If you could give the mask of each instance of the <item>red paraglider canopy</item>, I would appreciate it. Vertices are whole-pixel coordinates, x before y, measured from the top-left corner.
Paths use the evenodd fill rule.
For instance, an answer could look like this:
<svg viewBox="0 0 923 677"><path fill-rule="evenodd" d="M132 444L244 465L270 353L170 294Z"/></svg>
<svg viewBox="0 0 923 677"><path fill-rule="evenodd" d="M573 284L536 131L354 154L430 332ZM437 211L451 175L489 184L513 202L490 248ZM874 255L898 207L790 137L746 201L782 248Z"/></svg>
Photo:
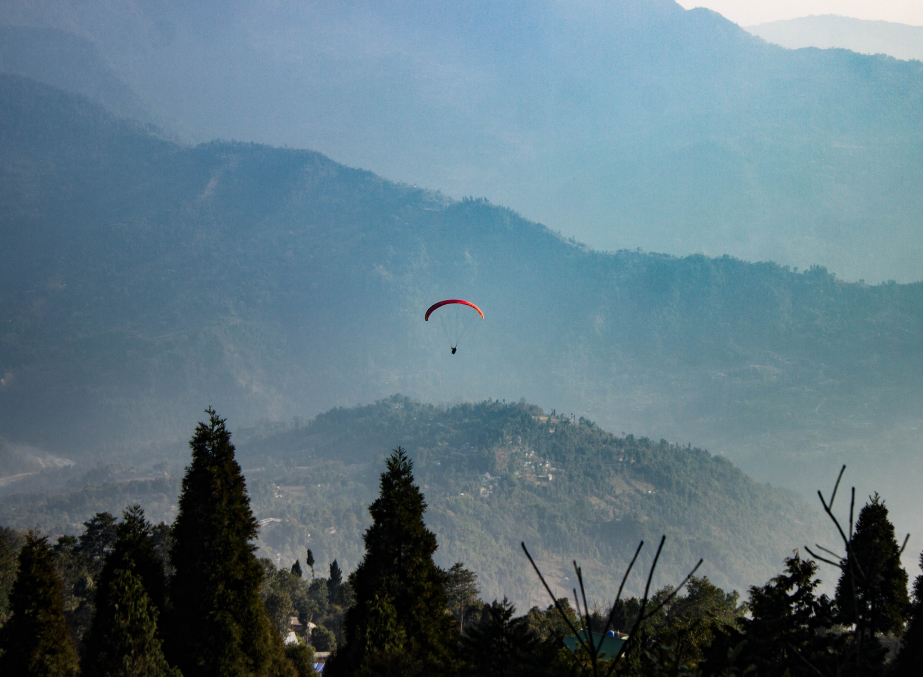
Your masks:
<svg viewBox="0 0 923 677"><path fill-rule="evenodd" d="M432 305L426 312L425 317L425 321L428 321L432 312L441 307L450 304L459 304L469 306L478 312L482 319L485 317L479 307L469 301L457 299L450 299L438 302Z"/></svg>

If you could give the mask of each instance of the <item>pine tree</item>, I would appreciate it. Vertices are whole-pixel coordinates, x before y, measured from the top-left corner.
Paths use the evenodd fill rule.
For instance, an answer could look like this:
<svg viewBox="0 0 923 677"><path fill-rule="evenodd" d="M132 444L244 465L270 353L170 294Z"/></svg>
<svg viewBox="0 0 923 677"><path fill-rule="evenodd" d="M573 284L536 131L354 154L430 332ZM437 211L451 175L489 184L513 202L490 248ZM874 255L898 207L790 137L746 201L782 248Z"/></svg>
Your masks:
<svg viewBox="0 0 923 677"><path fill-rule="evenodd" d="M329 567L329 575L327 580L328 596L329 605L340 605L339 596L340 588L342 584L342 571L335 558Z"/></svg>
<svg viewBox="0 0 923 677"><path fill-rule="evenodd" d="M914 597L910 612L910 619L902 637L899 652L895 661L891 677L917 677L923 670L923 574L916 577L914 585ZM923 552L920 556L920 566L923 570Z"/></svg>
<svg viewBox="0 0 923 677"><path fill-rule="evenodd" d="M171 603L167 656L181 669L185 677L228 676L294 675L294 670L285 657L281 638L272 626L259 595L263 571L254 554L258 526L251 510L243 476L224 420L208 408L209 422L199 424L191 441L192 459L183 480L178 513L173 527Z"/></svg>
<svg viewBox="0 0 923 677"><path fill-rule="evenodd" d="M740 651L735 664L744 666L753 665L758 675L780 676L787 673L794 677L812 677L819 672L824 675L837 673L837 656L842 653L841 634L829 632L835 624L835 614L832 602L824 595L817 598L815 591L821 581L815 577L819 566L811 560L802 560L796 551L793 556L785 560L785 571L761 587L751 586L749 606L751 617L740 619L739 627L727 626L719 634L706 654L704 674L719 674L726 665L729 652Z"/></svg>
<svg viewBox="0 0 923 677"><path fill-rule="evenodd" d="M85 638L81 664L86 674L96 674L100 654L110 643L110 636L117 631L120 621L117 601L110 598L115 578L125 571L130 570L141 586L145 595L146 603L156 615L162 614L165 603L166 583L163 562L157 552L151 525L145 518L143 509L138 505L132 505L123 514L123 521L116 527L116 540L111 552L106 558L98 581L95 604L96 612L90 629ZM163 637L158 633L158 647Z"/></svg>
<svg viewBox="0 0 923 677"><path fill-rule="evenodd" d="M106 558L113 548L117 535L117 520L110 512L101 512L95 514L90 520L84 523L85 531L79 538L76 551L88 558L91 570L94 575L99 572Z"/></svg>
<svg viewBox="0 0 923 677"><path fill-rule="evenodd" d="M77 653L70 636L65 618L62 585L55 570L52 552L46 538L30 532L19 554L19 573L10 593L11 618L0 630L0 674L24 677L72 677L79 673Z"/></svg>
<svg viewBox="0 0 923 677"><path fill-rule="evenodd" d="M876 492L860 512L841 575L837 585L835 599L841 622L848 625L855 625L857 632L870 639L879 634L898 631L906 620L909 609L909 600L907 590L908 577L900 562L900 548L896 540L894 528L888 518L888 510Z"/></svg>
<svg viewBox="0 0 923 677"><path fill-rule="evenodd" d="M445 575L434 563L432 558L437 548L436 536L426 528L423 519L426 503L412 475L413 463L399 447L390 455L380 481L380 497L369 506L373 523L364 536L366 555L348 580L355 594L355 604L346 615L346 642L326 669L334 675L361 674L431 674L445 672L451 661L459 630L452 617L446 612L447 602L444 589ZM387 647L374 637L386 630Z"/></svg>
<svg viewBox="0 0 923 677"><path fill-rule="evenodd" d="M299 559L292 565L291 574L301 579L303 574Z"/></svg>
<svg viewBox="0 0 923 677"><path fill-rule="evenodd" d="M98 613L105 613L108 621L105 628L105 640L94 657L94 661L85 667L84 674L102 677L181 677L180 672L170 667L165 659L157 632L158 611L152 604L140 577L132 571L133 567L114 570L106 589L106 607L98 609Z"/></svg>
<svg viewBox="0 0 923 677"><path fill-rule="evenodd" d="M449 607L459 623L459 627L463 630L465 626L465 616L468 608L476 603L480 592L477 582L477 574L465 568L461 562L457 562L447 571L445 589Z"/></svg>
<svg viewBox="0 0 923 677"><path fill-rule="evenodd" d="M544 647L538 638L529 627L526 617L514 618L515 608L505 597L502 602L495 601L489 605L485 604L481 621L470 628L462 641L463 653L473 669L470 674L486 677L507 677L540 675L553 659L553 647L549 655L548 647Z"/></svg>
<svg viewBox="0 0 923 677"><path fill-rule="evenodd" d="M306 559L306 563L308 567L309 567L311 571L312 581L314 580L314 568L315 560L311 549L307 549Z"/></svg>
<svg viewBox="0 0 923 677"><path fill-rule="evenodd" d="M9 614L9 594L17 576L19 552L25 540L25 535L3 526L0 530L0 628L6 621Z"/></svg>

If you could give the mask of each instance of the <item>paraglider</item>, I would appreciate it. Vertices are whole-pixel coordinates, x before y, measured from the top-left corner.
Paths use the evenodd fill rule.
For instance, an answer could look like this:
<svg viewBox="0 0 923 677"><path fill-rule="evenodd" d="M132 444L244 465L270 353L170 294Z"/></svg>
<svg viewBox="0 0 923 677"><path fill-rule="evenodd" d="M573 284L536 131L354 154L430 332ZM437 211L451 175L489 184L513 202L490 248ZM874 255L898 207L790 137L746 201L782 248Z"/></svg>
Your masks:
<svg viewBox="0 0 923 677"><path fill-rule="evenodd" d="M450 344L451 354L456 354L459 340L470 325L471 320L479 316L482 320L485 316L478 306L468 301L460 299L447 299L436 303L429 307L425 314L425 321L429 321L431 315L438 309L449 306L436 315ZM477 316L472 312L476 310Z"/></svg>

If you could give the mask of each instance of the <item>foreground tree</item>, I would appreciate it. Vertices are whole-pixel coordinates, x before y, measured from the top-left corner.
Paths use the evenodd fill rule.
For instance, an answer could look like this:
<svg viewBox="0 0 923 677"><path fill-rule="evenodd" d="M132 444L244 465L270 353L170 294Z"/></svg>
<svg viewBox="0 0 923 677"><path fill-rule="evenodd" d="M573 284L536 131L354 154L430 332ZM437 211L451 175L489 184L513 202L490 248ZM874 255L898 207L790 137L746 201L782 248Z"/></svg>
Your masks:
<svg viewBox="0 0 923 677"><path fill-rule="evenodd" d="M19 553L21 548L25 541L25 535L4 526L0 531L0 628L6 621L9 614L9 595L17 576Z"/></svg>
<svg viewBox="0 0 923 677"><path fill-rule="evenodd" d="M816 577L818 565L810 560L803 560L797 552L785 561L785 571L761 587L750 587L750 618L741 618L738 627L726 627L707 652L705 672L717 672L726 665L729 652L740 651L736 662L740 665L753 665L760 676L781 677L786 674L796 677L838 674L842 667L838 657L842 649L842 634L829 632L835 623L834 604L825 596L816 597L815 591L820 582Z"/></svg>
<svg viewBox="0 0 923 677"><path fill-rule="evenodd" d="M855 492L852 487L849 513L850 521L845 530L834 512L834 503L839 485L846 468L845 464L841 469L829 498L818 492L824 510L834 525L845 547L845 554L835 561L806 548L815 559L834 566L841 571L836 591L835 599L838 623L852 627L841 654L846 662L840 674L873 677L885 673L887 650L880 641L880 634L897 631L902 627L909 610L909 602L906 589L907 575L899 563L903 547L898 547L893 526L888 519L888 512L877 492L861 510L854 529L852 522ZM837 555L829 548L817 546L826 555Z"/></svg>
<svg viewBox="0 0 923 677"><path fill-rule="evenodd" d="M892 677L917 677L923 668L923 573L915 578L913 593L914 597L910 612L910 619L902 638L899 651L893 667ZM923 570L923 552L920 556L920 566Z"/></svg>
<svg viewBox="0 0 923 677"><path fill-rule="evenodd" d="M302 643L287 644L285 651L288 658L296 670L298 677L310 677L317 674L313 668L313 663L315 659L315 653L314 648L309 645Z"/></svg>
<svg viewBox="0 0 923 677"><path fill-rule="evenodd" d="M324 671L334 675L371 674L445 674L452 664L458 633L454 619L446 611L447 601L444 589L445 575L434 563L432 558L437 548L435 535L426 528L423 519L426 503L412 475L413 463L399 447L390 455L380 481L381 496L369 507L373 522L364 535L366 553L359 566L348 579L355 594L355 604L346 614L346 643Z"/></svg>
<svg viewBox="0 0 923 677"><path fill-rule="evenodd" d="M342 605L340 592L343 581L341 568L335 558L329 566L329 575L327 580L328 598L330 605Z"/></svg>
<svg viewBox="0 0 923 677"><path fill-rule="evenodd" d="M672 586L666 586L651 596L650 603L652 607L661 609L639 627L637 633L650 638L651 643L667 648L678 665L697 666L703 659L705 651L717 637L737 627L744 611L736 591L728 593L711 583L707 577L691 576L686 586L687 595L676 595ZM632 606L640 610L640 602L636 601Z"/></svg>
<svg viewBox="0 0 923 677"><path fill-rule="evenodd" d="M262 569L254 554L258 526L251 510L243 476L223 420L210 408L208 423L200 423L191 441L192 461L184 476L178 514L173 527L171 600L167 655L186 677L288 675L294 676L294 669L285 657L281 638L272 626L260 597Z"/></svg>
<svg viewBox="0 0 923 677"><path fill-rule="evenodd" d="M464 568L462 562L456 562L446 574L445 589L449 607L459 624L461 631L465 629L466 614L468 609L477 605L480 592L477 582L477 573Z"/></svg>
<svg viewBox="0 0 923 677"><path fill-rule="evenodd" d="M84 523L85 530L78 540L76 551L86 557L94 576L98 575L106 559L113 549L117 536L117 520L110 512L101 512L95 514L90 520Z"/></svg>
<svg viewBox="0 0 923 677"><path fill-rule="evenodd" d="M888 510L876 492L860 512L840 579L837 585L835 598L841 622L855 626L866 640L880 634L900 631L909 611L909 600L907 590L908 577L900 562L901 549L895 537L895 530L888 517Z"/></svg>
<svg viewBox="0 0 923 677"><path fill-rule="evenodd" d="M121 617L125 612L124 606L119 607L121 598L110 597L115 592L123 593L123 589L114 585L115 580L126 571L130 571L141 587L145 598L144 606L151 609L154 626L164 607L166 584L162 559L157 553L151 524L145 518L143 509L138 505L132 505L123 514L123 520L116 528L116 540L106 559L98 580L95 603L96 612L90 629L85 636L81 662L85 673L92 674L99 672L95 667L104 648L111 646L111 638L127 621ZM162 639L161 634L157 633L158 647Z"/></svg>
<svg viewBox="0 0 923 677"><path fill-rule="evenodd" d="M105 641L101 643L91 662L85 662L84 674L102 677L181 677L181 673L171 668L163 654L161 641L157 636L158 611L151 602L140 577L132 571L130 564L127 568L114 570L106 589L106 606L98 610L106 616ZM94 629L104 629L94 624Z"/></svg>
<svg viewBox="0 0 923 677"><path fill-rule="evenodd" d="M11 618L0 630L0 674L27 677L70 677L79 674L77 653L69 634L64 612L62 585L55 570L53 555L45 537L40 537L30 531L19 554L19 573L10 593Z"/></svg>
<svg viewBox="0 0 923 677"><path fill-rule="evenodd" d="M565 675L570 673L569 666L560 660L557 639L552 638L544 642L532 631L527 617L514 618L515 608L505 597L502 602L494 601L491 605L484 604L480 621L471 625L461 642L467 669L462 672L480 677L537 677L543 675Z"/></svg>

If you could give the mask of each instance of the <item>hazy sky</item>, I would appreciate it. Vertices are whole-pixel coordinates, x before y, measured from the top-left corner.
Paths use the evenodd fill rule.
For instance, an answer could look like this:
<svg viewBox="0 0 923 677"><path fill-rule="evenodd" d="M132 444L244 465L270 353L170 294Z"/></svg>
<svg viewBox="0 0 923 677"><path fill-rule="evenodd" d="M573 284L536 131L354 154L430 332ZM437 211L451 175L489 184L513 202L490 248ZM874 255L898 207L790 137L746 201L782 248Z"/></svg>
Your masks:
<svg viewBox="0 0 923 677"><path fill-rule="evenodd" d="M677 0L683 8L706 7L718 12L730 20L743 26L778 20L814 15L832 14L869 20L879 20L923 26L923 1L918 0L706 0Z"/></svg>

